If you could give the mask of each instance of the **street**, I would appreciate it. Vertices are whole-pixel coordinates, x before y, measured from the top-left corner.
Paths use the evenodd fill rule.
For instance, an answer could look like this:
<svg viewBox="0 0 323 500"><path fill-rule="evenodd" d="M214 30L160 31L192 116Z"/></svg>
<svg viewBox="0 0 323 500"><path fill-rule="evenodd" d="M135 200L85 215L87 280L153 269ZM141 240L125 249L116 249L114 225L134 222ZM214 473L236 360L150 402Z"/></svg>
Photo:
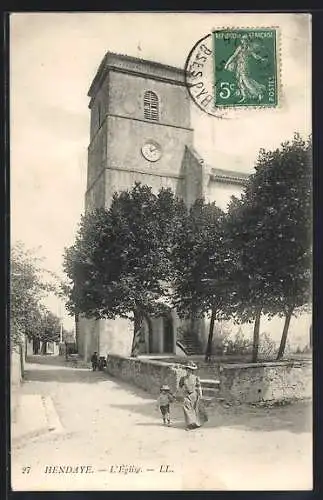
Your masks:
<svg viewBox="0 0 323 500"><path fill-rule="evenodd" d="M253 490L312 489L311 404L303 402L278 407L264 408L245 406L225 407L219 404L210 410L210 419L203 428L189 432L185 431L182 410L177 402L172 408L172 427L164 427L154 398L140 389L112 378L106 374L72 366L59 357L47 356L34 356L26 366L26 377L21 390L22 395L41 395L51 398L61 425L59 432L51 432L15 443L12 448L12 486L14 490L161 490L211 489L220 490Z"/></svg>

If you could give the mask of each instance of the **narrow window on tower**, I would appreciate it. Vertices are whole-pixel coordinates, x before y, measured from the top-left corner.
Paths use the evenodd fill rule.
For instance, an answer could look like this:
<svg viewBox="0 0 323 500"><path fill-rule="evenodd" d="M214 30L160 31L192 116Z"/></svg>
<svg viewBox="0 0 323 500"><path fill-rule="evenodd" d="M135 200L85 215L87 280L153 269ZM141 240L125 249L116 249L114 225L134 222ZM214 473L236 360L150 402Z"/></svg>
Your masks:
<svg viewBox="0 0 323 500"><path fill-rule="evenodd" d="M159 121L159 103L158 96L152 91L146 91L144 95L144 118L150 120Z"/></svg>

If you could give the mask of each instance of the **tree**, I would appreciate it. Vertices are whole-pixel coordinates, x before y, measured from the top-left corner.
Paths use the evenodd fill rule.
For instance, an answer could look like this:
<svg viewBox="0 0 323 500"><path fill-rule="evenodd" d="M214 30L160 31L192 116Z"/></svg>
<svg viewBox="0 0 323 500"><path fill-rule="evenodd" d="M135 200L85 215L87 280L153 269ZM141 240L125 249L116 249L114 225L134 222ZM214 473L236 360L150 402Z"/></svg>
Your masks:
<svg viewBox="0 0 323 500"><path fill-rule="evenodd" d="M261 150L256 166L256 173L253 180L253 190L257 193L257 197L262 200L262 210L261 214L267 237L266 242L271 253L270 264L271 268L269 273L273 292L273 309L285 317L281 341L277 356L279 360L284 353L290 321L293 314L297 314L307 306L311 299L311 224L312 206L311 202L312 192L312 146L311 139L303 140L299 134L295 134L293 140L282 143L280 148L273 151Z"/></svg>
<svg viewBox="0 0 323 500"><path fill-rule="evenodd" d="M202 199L198 199L192 206L187 214L183 219L177 233L177 242L174 247L173 258L175 271L173 282L173 303L181 317L202 317L206 314L210 315L210 325L205 357L209 360L211 353L215 321L224 317L231 290L228 280L229 260L224 243L223 222L224 213L213 203L207 203Z"/></svg>
<svg viewBox="0 0 323 500"><path fill-rule="evenodd" d="M48 293L57 293L58 288L57 283L57 277L52 273L44 269L41 265L41 259L36 256L34 251L27 249L22 242L17 242L11 249L10 309L11 335L11 340L14 346L21 343L25 334L30 339L42 341L56 340L57 334L53 330L57 330L57 326L59 319L44 306L43 300Z"/></svg>
<svg viewBox="0 0 323 500"><path fill-rule="evenodd" d="M54 314L51 311L47 310L43 313L41 320L41 332L39 338L43 343L42 348L42 354L46 354L46 346L47 342L58 342L60 338L60 334L61 320Z"/></svg>
<svg viewBox="0 0 323 500"><path fill-rule="evenodd" d="M27 334L28 339L33 341L33 348L34 354L38 354L40 349L42 354L46 354L47 342L58 342L60 338L61 321L59 317L58 317L46 308L41 306L35 318L34 326L32 332Z"/></svg>
<svg viewBox="0 0 323 500"><path fill-rule="evenodd" d="M227 249L231 264L230 269L231 276L230 280L235 283L235 289L231 295L231 301L227 306L237 323L241 323L254 321L252 361L256 362L258 356L261 314L265 309L268 313L268 294L265 270L265 257L259 250L258 229L258 207L251 187L253 183L250 179L240 199L232 198L225 221L225 229Z"/></svg>
<svg viewBox="0 0 323 500"><path fill-rule="evenodd" d="M310 271L311 259L309 222L311 218L311 142L302 140L299 135L295 134L293 141L283 143L280 149L268 152L261 150L257 161L255 174L251 176L240 200L234 200L230 207L227 219L227 230L230 246L237 254L236 267L237 287L235 315L242 321L253 319L255 323L253 349L253 362L257 358L261 312L271 315L285 315L285 321L280 348L278 354L278 359L283 355L291 316L300 311L301 307L306 305L310 298Z"/></svg>
<svg viewBox="0 0 323 500"><path fill-rule="evenodd" d="M171 268L170 256L176 230L175 220L179 220L184 210L183 202L176 199L170 189L161 189L156 196L150 187L136 183L132 190L115 193L110 209L98 209L83 216L75 244L64 252L64 269L70 281L68 292L69 298L68 307L72 314L83 314L89 318L108 318L113 319L117 316L130 319L134 322L134 332L131 355L135 356L138 350L138 346L143 319L145 314L158 315L165 311L165 301L169 293L167 284L170 278Z"/></svg>
<svg viewBox="0 0 323 500"><path fill-rule="evenodd" d="M40 326L40 320L43 308L42 299L46 293L50 290L50 285L42 278L43 271L40 266L40 261L31 250L26 249L22 242L17 242L11 249L10 303L11 339L14 345L21 343L24 334L31 337L37 333Z"/></svg>

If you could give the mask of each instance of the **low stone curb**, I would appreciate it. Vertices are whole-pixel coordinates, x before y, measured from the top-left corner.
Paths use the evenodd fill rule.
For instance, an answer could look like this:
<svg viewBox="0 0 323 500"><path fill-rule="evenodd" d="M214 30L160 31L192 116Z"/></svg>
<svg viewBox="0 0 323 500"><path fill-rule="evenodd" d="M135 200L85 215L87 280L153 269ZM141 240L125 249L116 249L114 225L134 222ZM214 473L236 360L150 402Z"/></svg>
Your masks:
<svg viewBox="0 0 323 500"><path fill-rule="evenodd" d="M63 432L63 428L61 424L60 420L54 406L52 399L48 396L41 396L41 400L43 405L47 425L31 431L25 432L19 435L14 436L14 431L11 436L11 440L12 444L16 446L23 444L27 440L33 439L49 433L54 434Z"/></svg>
<svg viewBox="0 0 323 500"><path fill-rule="evenodd" d="M47 426L46 428L41 428L34 431L28 432L16 437L12 437L11 440L12 444L16 446L21 445L27 440L28 440L39 437L51 431L49 430Z"/></svg>
<svg viewBox="0 0 323 500"><path fill-rule="evenodd" d="M305 397L303 398L289 398L277 400L268 400L250 403L248 403L248 406L260 408L266 408L279 407L291 405L297 403L310 403L313 399L309 397Z"/></svg>
<svg viewBox="0 0 323 500"><path fill-rule="evenodd" d="M63 431L63 428L61 424L60 420L56 411L51 397L47 396L46 396L42 398L43 400L44 405L48 424L48 431L58 433Z"/></svg>

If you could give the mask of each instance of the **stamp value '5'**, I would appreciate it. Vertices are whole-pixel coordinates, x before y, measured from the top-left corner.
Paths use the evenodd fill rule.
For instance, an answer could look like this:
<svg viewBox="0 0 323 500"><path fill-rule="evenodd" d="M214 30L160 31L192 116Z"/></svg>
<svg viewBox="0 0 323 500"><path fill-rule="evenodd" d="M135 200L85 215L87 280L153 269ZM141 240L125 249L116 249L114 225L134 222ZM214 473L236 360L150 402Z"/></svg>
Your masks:
<svg viewBox="0 0 323 500"><path fill-rule="evenodd" d="M276 39L276 29L227 29L216 30L212 32L213 42L214 93L215 107L262 106L275 107L278 103L277 74Z"/></svg>

